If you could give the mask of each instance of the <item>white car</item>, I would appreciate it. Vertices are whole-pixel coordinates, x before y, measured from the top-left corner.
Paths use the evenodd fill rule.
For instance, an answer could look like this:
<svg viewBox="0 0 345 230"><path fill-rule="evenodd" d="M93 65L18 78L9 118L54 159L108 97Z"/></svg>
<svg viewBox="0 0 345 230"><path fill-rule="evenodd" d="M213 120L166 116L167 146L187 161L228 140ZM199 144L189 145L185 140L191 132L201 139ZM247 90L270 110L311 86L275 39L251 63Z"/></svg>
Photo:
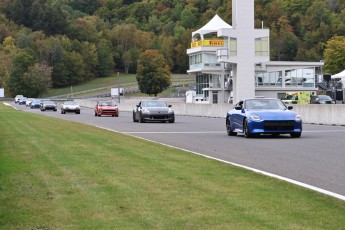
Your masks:
<svg viewBox="0 0 345 230"><path fill-rule="evenodd" d="M66 112L75 112L76 114L80 114L80 105L73 101L66 101L62 104L61 105L61 114L66 114Z"/></svg>
<svg viewBox="0 0 345 230"><path fill-rule="evenodd" d="M23 95L16 95L15 99L15 103L18 103L20 99L24 97Z"/></svg>
<svg viewBox="0 0 345 230"><path fill-rule="evenodd" d="M26 106L29 107L30 107L32 102L34 99L35 98L28 98L26 101Z"/></svg>

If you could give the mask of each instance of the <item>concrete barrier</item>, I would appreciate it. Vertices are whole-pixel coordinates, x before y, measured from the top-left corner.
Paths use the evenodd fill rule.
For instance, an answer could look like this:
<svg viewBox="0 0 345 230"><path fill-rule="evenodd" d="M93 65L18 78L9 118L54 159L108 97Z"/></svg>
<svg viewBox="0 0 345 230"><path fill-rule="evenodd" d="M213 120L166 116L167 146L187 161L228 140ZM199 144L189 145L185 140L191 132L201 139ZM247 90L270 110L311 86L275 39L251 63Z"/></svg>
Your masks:
<svg viewBox="0 0 345 230"><path fill-rule="evenodd" d="M293 111L295 111L301 115L304 123L318 124L327 125L345 125L345 105L343 104L321 105L314 104L310 105L293 105ZM174 111L176 115L189 116L217 117L221 118L225 118L228 111L233 108L233 105L224 103L218 104L194 104L186 103L180 99L163 99L169 104L171 104ZM121 111L132 111L141 99L125 99L124 101L118 104L119 109L121 114ZM79 99L75 101L77 101L80 105L85 107L94 108L95 104L98 99Z"/></svg>

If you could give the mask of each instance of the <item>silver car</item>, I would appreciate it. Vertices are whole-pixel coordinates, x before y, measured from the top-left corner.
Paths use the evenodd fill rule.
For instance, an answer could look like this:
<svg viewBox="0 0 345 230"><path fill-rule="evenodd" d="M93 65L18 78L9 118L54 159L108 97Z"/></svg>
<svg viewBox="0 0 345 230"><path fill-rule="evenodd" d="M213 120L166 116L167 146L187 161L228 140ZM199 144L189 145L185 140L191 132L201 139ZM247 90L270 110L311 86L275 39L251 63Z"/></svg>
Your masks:
<svg viewBox="0 0 345 230"><path fill-rule="evenodd" d="M76 114L80 114L80 105L73 101L65 101L61 106L61 114L66 114L66 112L75 112Z"/></svg>
<svg viewBox="0 0 345 230"><path fill-rule="evenodd" d="M40 106L40 110L43 111L50 110L57 111L57 104L55 102L51 101L47 100L49 101L42 101Z"/></svg>
<svg viewBox="0 0 345 230"><path fill-rule="evenodd" d="M173 109L172 110L171 105L167 105L164 101L152 100L142 100L136 107L133 111L133 122L139 122L143 123L149 121L156 121L174 123L175 121L175 117Z"/></svg>

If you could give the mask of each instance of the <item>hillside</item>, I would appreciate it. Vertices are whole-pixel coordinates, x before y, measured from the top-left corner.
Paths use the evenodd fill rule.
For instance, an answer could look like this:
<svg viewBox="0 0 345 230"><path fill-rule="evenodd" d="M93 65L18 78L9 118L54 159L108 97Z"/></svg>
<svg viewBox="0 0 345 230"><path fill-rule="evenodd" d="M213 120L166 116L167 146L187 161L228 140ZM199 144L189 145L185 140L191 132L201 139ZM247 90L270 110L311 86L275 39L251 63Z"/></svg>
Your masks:
<svg viewBox="0 0 345 230"><path fill-rule="evenodd" d="M31 79L35 80L37 86L29 92L39 91L48 84L56 88L79 84L97 78L110 76L114 69L127 73L135 73L139 54L148 49L158 49L164 56L173 73L185 73L188 68L188 57L185 52L190 43L191 32L201 27L217 14L231 25L231 12L232 2L224 0L174 0L170 1L162 0L145 0L141 1L129 0L38 0L1 0L0 5L0 60L0 87L10 88L14 92L24 86L10 80L10 76L20 77L25 74L25 84L30 85ZM255 0L255 27L263 26L270 29L271 60L289 61L293 60L314 61L324 60L325 44L336 35L345 37L345 0Z"/></svg>

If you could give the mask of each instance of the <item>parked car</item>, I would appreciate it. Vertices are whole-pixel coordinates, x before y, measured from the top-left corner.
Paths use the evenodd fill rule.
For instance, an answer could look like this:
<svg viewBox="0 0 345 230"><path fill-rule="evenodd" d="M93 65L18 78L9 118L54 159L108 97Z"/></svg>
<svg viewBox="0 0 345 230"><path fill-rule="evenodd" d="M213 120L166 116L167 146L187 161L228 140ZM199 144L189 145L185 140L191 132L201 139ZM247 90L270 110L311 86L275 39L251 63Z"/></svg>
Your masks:
<svg viewBox="0 0 345 230"><path fill-rule="evenodd" d="M266 134L277 136L281 134L290 134L291 137L296 138L300 138L302 131L302 117L292 110L291 112L292 106L286 106L281 100L274 98L253 98L239 101L232 110L228 111L226 118L226 128L228 136L234 136L238 133L243 133L245 137L249 138L255 135Z"/></svg>
<svg viewBox="0 0 345 230"><path fill-rule="evenodd" d="M74 101L66 101L62 104L61 105L61 114L66 114L66 112L75 112L76 114L80 114L80 105L78 104Z"/></svg>
<svg viewBox="0 0 345 230"><path fill-rule="evenodd" d="M46 101L42 101L40 105L40 109L41 111L50 110L57 111L57 104L55 102L48 100Z"/></svg>
<svg viewBox="0 0 345 230"><path fill-rule="evenodd" d="M19 101L23 96L24 95L16 95L15 98L15 103L18 103Z"/></svg>
<svg viewBox="0 0 345 230"><path fill-rule="evenodd" d="M30 105L31 110L32 109L36 108L40 108L41 100L39 99L33 99L33 100Z"/></svg>
<svg viewBox="0 0 345 230"><path fill-rule="evenodd" d="M33 100L33 98L28 98L26 101L25 105L28 107L30 107L31 104Z"/></svg>
<svg viewBox="0 0 345 230"><path fill-rule="evenodd" d="M173 109L172 110L171 105L167 105L166 102L162 101L154 100L143 100L134 108L133 113L133 122L140 122L142 123L148 121L156 121L174 123L175 121L175 117Z"/></svg>
<svg viewBox="0 0 345 230"><path fill-rule="evenodd" d="M314 95L316 96L311 96L310 103L311 104L333 104L335 103L333 99L330 96L326 95Z"/></svg>
<svg viewBox="0 0 345 230"><path fill-rule="evenodd" d="M108 116L118 117L119 115L119 110L117 106L111 101L98 101L96 105L94 110L95 114L95 116L110 115Z"/></svg>
<svg viewBox="0 0 345 230"><path fill-rule="evenodd" d="M21 97L18 102L19 105L25 105L26 103L27 97Z"/></svg>

